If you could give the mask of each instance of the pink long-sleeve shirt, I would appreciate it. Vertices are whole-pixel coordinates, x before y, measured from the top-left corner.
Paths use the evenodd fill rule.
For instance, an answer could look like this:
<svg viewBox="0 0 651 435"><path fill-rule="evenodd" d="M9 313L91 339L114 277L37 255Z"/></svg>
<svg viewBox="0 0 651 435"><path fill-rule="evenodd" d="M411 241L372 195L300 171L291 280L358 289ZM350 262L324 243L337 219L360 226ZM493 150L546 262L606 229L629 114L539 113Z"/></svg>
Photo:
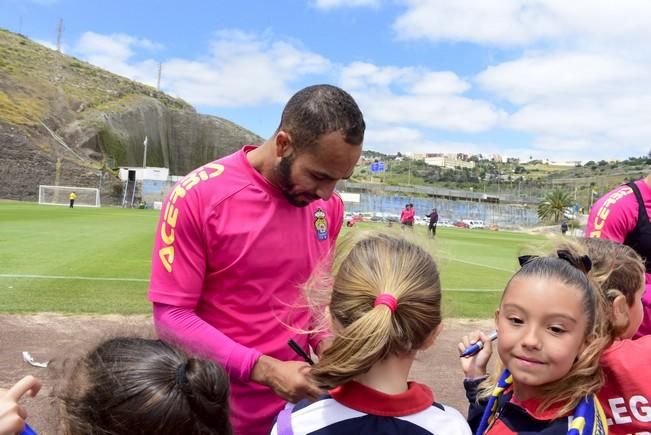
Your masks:
<svg viewBox="0 0 651 435"><path fill-rule="evenodd" d="M154 304L154 320L161 335L221 363L230 375L232 420L237 434L266 434L284 403L270 388L250 381L251 372L261 353L282 360L301 360L286 344L290 337L305 349L316 348L321 336L298 333L312 328L312 316L305 306L300 289L317 265L327 261L343 222L343 203L336 194L327 201L318 200L305 207L293 207L277 188L272 185L249 164L245 154L254 147L245 147L238 152L197 169L178 183L164 203L155 239L149 297Z"/></svg>
<svg viewBox="0 0 651 435"><path fill-rule="evenodd" d="M586 236L607 239L623 244L626 237L636 226L638 220L639 206L634 193L630 187L625 184L616 188L599 199L591 208L586 227ZM646 288L642 300L644 311L644 317L636 337L651 334L651 274L646 273ZM647 214L651 214L651 189L643 179L635 182L643 199Z"/></svg>

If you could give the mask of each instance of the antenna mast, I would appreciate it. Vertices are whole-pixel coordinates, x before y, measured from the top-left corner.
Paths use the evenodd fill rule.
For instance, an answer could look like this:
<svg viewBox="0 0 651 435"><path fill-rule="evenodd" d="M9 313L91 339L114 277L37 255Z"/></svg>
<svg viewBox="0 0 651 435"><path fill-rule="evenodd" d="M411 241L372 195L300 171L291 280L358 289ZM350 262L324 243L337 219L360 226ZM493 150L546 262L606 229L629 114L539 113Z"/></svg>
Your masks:
<svg viewBox="0 0 651 435"><path fill-rule="evenodd" d="M60 18L58 22L57 31L57 51L61 53L61 42L63 30L64 28L63 23L63 19Z"/></svg>
<svg viewBox="0 0 651 435"><path fill-rule="evenodd" d="M157 85L157 90L160 91L161 74L162 72L162 64L163 63L159 62L158 74Z"/></svg>

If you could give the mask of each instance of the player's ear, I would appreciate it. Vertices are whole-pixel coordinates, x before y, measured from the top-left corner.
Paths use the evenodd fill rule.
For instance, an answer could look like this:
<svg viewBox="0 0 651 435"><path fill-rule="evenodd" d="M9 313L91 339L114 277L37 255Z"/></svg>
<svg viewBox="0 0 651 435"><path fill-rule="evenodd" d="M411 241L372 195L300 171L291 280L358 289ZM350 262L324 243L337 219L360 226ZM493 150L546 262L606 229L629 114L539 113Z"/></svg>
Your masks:
<svg viewBox="0 0 651 435"><path fill-rule="evenodd" d="M287 157L293 153L293 147L289 133L283 130L281 130L276 133L275 138L274 137L276 148L276 157Z"/></svg>

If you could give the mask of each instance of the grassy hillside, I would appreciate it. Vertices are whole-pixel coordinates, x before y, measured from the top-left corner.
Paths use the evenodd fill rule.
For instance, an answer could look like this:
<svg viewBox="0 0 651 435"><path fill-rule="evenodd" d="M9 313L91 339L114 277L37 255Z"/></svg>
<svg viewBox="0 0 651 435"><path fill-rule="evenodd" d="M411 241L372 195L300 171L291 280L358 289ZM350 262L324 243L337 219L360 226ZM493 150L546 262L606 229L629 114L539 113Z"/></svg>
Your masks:
<svg viewBox="0 0 651 435"><path fill-rule="evenodd" d="M0 119L11 124L22 126L36 126L39 121L51 117L58 118L62 116L60 110L78 112L93 108L102 110L122 104L122 100L136 94L154 97L170 108L193 110L191 106L181 100L173 98L153 88L116 75L36 43L21 35L0 28Z"/></svg>

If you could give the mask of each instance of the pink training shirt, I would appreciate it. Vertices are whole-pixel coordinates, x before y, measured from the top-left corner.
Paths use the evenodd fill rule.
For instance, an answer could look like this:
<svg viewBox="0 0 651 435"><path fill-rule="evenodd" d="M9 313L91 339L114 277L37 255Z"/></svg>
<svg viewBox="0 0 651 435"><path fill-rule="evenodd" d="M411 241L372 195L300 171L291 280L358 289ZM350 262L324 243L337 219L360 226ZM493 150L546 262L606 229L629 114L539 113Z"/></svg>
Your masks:
<svg viewBox="0 0 651 435"><path fill-rule="evenodd" d="M200 167L180 181L165 201L156 234L148 299L153 302L157 329L169 329L164 335L172 334L180 343L215 359L225 367L231 378L232 421L238 434L268 434L274 418L285 404L270 388L249 381L251 371L261 353L282 360L301 360L287 344L291 337L308 351L308 342L315 349L320 338L297 333L311 328L312 319L302 300L299 286L306 282L315 267L328 259L343 222L343 202L336 194L327 201L317 200L305 207L292 206L281 193L251 166L245 154L255 147L247 146L236 153Z"/></svg>
<svg viewBox="0 0 651 435"><path fill-rule="evenodd" d="M611 240L619 243L623 243L628 233L634 230L637 224L639 207L635 195L629 186L622 185L600 198L591 208L586 228L586 236ZM646 289L642 300L644 308L644 318L636 336L651 334L651 274L646 273ZM647 212L651 211L651 190L644 179L635 182L642 196Z"/></svg>

